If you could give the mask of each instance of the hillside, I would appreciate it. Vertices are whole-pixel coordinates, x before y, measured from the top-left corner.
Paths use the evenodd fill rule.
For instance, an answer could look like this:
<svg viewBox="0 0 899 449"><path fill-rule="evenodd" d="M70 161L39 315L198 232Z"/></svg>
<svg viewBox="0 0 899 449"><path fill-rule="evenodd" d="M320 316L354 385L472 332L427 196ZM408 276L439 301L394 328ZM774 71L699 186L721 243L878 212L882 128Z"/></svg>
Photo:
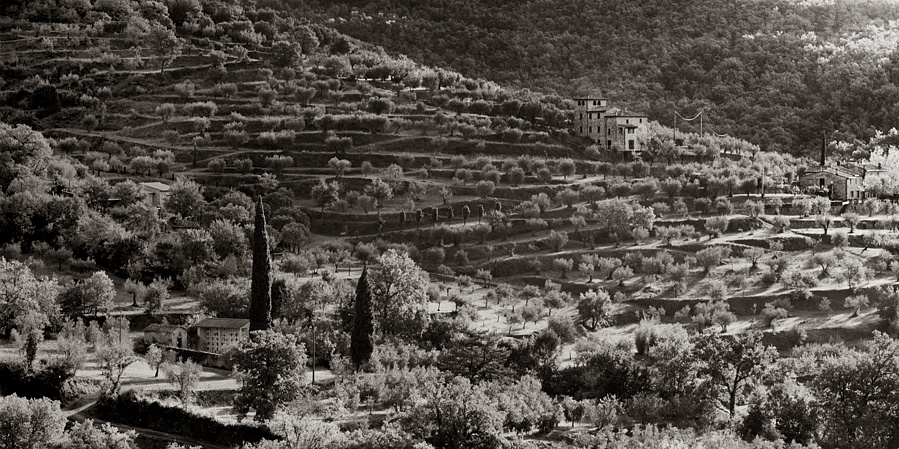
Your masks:
<svg viewBox="0 0 899 449"><path fill-rule="evenodd" d="M894 53L899 35L899 6L889 1L802 2L789 0L681 1L656 0L640 2L565 0L515 2L467 0L458 2L381 0L377 1L309 2L325 22L346 33L425 63L450 68L465 75L536 90L555 92L567 98L597 92L671 127L674 109L688 117L705 110L707 130L737 136L773 151L813 154L825 132L832 140L868 140L876 130L893 128L899 94L899 60Z"/></svg>
<svg viewBox="0 0 899 449"><path fill-rule="evenodd" d="M822 166L730 136L678 132L650 122L645 151L606 150L570 133L575 111L572 101L496 73L503 84L397 54L339 31L347 23L329 22L302 4L224 0L98 0L92 3L43 1L4 4L0 21L0 382L0 393L60 400L70 420L106 419L140 436L90 425L64 430L58 409L60 448L78 449L61 437L107 431L116 449L163 448L170 441L212 449L377 448L460 449L707 446L753 449L775 447L867 448L896 446L899 378L899 314L898 204L888 199L899 191L895 130L863 142L832 145L839 152L871 151L870 165ZM236 329L261 304L269 331L249 336ZM212 342L198 330L208 318L227 318L229 336ZM506 3L482 10L501 30L524 31L499 17ZM850 387L880 395L876 406L840 392ZM439 7L410 2L400 6L438 14ZM272 264L256 274L251 254ZM882 370L884 383L867 383L871 370ZM492 26L461 4L476 26ZM540 2L521 4L532 15ZM0 409L17 400L0 396Z"/></svg>

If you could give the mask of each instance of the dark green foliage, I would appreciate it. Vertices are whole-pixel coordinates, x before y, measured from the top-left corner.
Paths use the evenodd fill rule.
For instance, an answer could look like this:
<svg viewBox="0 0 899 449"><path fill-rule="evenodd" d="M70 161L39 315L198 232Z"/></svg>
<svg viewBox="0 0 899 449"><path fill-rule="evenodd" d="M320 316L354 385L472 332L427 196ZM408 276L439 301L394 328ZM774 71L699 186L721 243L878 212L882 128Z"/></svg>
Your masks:
<svg viewBox="0 0 899 449"><path fill-rule="evenodd" d="M614 395L621 400L628 399L638 393L648 391L650 384L650 375L648 370L635 362L629 352L608 348L604 348L594 354L583 364L562 369L549 381L544 384L544 390L551 394L564 394L580 399L596 399Z"/></svg>
<svg viewBox="0 0 899 449"><path fill-rule="evenodd" d="M510 365L522 375L534 372L542 379L550 379L556 368L556 360L559 355L562 341L552 330L545 330L525 341L512 350L510 361Z"/></svg>
<svg viewBox="0 0 899 449"><path fill-rule="evenodd" d="M55 364L44 367L38 370L25 371L22 365L17 363L3 362L0 366L0 379L4 379L0 384L0 394L5 395L15 394L27 398L38 398L45 397L55 400L65 400L63 386L67 380L73 376L67 367Z"/></svg>
<svg viewBox="0 0 899 449"><path fill-rule="evenodd" d="M501 345L498 338L475 334L470 334L458 339L453 346L447 348L442 352L437 361L437 366L442 370L450 372L457 376L463 376L474 382L492 381L511 378L512 374L508 361L510 357L510 348Z"/></svg>
<svg viewBox="0 0 899 449"><path fill-rule="evenodd" d="M28 250L34 243L42 241L52 245L56 244L61 237L75 231L79 217L85 213L83 204L73 198L68 198L46 195L24 195L20 194L6 197L0 202L0 229L4 230L0 235L0 243L20 243L23 249ZM111 253L115 252L115 248L110 248Z"/></svg>
<svg viewBox="0 0 899 449"><path fill-rule="evenodd" d="M113 397L103 397L97 403L94 412L97 417L112 422L189 437L228 447L237 447L244 443L254 443L264 439L276 439L278 438L264 427L242 424L231 425L222 423L211 417L196 415L180 407L167 406L160 403L142 400L132 390Z"/></svg>
<svg viewBox="0 0 899 449"><path fill-rule="evenodd" d="M875 331L874 341L863 351L844 348L832 357L822 358L820 365L820 372L811 384L823 425L823 431L818 440L825 448L852 448L897 447L899 443L899 428L895 425L899 417L899 360L896 356L899 345L895 340L884 334Z"/></svg>
<svg viewBox="0 0 899 449"><path fill-rule="evenodd" d="M271 263L266 222L263 204L260 198L256 205L256 215L254 227L252 274L251 284L250 323L251 331L269 329L272 317L271 276Z"/></svg>
<svg viewBox="0 0 899 449"><path fill-rule="evenodd" d="M815 2L724 0L697 2L648 1L636 3L575 0L519 2L475 0L452 2L424 0L409 8L405 2L368 1L352 15L346 6L324 1L313 7L345 20L335 26L356 38L383 46L425 64L455 70L466 75L531 89L554 90L569 98L601 90L613 100L648 113L651 118L670 125L673 108L693 114L714 104L714 132L731 134L777 151L815 150L824 129L864 140L876 129L888 129L893 123L892 107L899 98L896 74L899 58L884 55L884 63L875 63L878 51L865 56L850 50L845 57L820 52L827 62L818 62L819 53L806 47L835 43L840 52L849 38L845 33L859 32L871 39L881 39L862 30L899 17L899 10L894 3ZM531 120L531 116L540 113L540 103L511 100L494 109ZM403 16L401 28L386 20L368 20L377 14ZM850 78L870 80L863 86L849 85ZM814 41L809 41L805 33L815 33ZM443 87L456 81L443 78Z"/></svg>
<svg viewBox="0 0 899 449"><path fill-rule="evenodd" d="M456 378L439 386L403 418L401 424L402 428L423 439L432 446L439 449L497 449L504 447L501 435L504 415L497 409L496 394L491 385L475 384L464 378Z"/></svg>
<svg viewBox="0 0 899 449"><path fill-rule="evenodd" d="M61 105L59 96L55 87L48 84L46 84L39 87L33 92L31 100L31 108L41 110L46 114L51 114L59 111Z"/></svg>
<svg viewBox="0 0 899 449"><path fill-rule="evenodd" d="M764 346L761 342L761 334L754 332L735 336L729 336L717 334L700 335L696 343L696 357L705 363L700 373L709 377L712 386L716 391L720 403L732 416L740 399L752 385L756 381L768 370L773 366L777 356L777 352L773 348Z"/></svg>
<svg viewBox="0 0 899 449"><path fill-rule="evenodd" d="M357 370L361 366L368 361L373 351L372 334L374 330L372 311L372 302L370 290L367 278L367 266L363 271L358 281L355 295L353 321L351 333L350 350L350 357Z"/></svg>
<svg viewBox="0 0 899 449"><path fill-rule="evenodd" d="M786 442L795 442L803 444L807 444L814 440L819 424L818 415L809 399L797 394L795 385L778 384L772 387L765 396L754 401L750 404L748 412L741 429L742 437L747 440L751 440L758 436L768 437L779 436Z"/></svg>
<svg viewBox="0 0 899 449"><path fill-rule="evenodd" d="M463 334L468 330L465 322L461 320L433 318L428 324L418 342L420 346L426 349L444 350L454 344L458 336Z"/></svg>
<svg viewBox="0 0 899 449"><path fill-rule="evenodd" d="M228 355L239 374L238 378L241 385L234 400L234 407L239 419L245 418L251 409L256 413L254 419L258 422L263 422L272 418L281 405L294 401L302 394L302 388L305 383L304 372L307 360L305 347L294 334L284 334L268 330L252 332L249 340L242 341L237 347L232 348Z"/></svg>
<svg viewBox="0 0 899 449"><path fill-rule="evenodd" d="M272 281L271 294L271 316L273 319L280 318L281 307L282 307L286 293L287 286L286 281L282 278Z"/></svg>

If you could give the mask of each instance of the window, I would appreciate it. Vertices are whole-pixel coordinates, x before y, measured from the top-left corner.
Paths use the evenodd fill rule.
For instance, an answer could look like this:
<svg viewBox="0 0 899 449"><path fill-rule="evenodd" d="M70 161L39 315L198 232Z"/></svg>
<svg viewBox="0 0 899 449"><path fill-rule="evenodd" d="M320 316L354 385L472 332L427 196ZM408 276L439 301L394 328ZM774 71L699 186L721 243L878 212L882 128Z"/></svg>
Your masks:
<svg viewBox="0 0 899 449"><path fill-rule="evenodd" d="M628 147L631 151L632 150L635 148L634 145L634 140L628 140Z"/></svg>
<svg viewBox="0 0 899 449"><path fill-rule="evenodd" d="M583 113L580 114L580 118L582 121L583 117Z"/></svg>
<svg viewBox="0 0 899 449"><path fill-rule="evenodd" d="M612 144L612 141L611 140L607 140L607 147L611 148Z"/></svg>
<svg viewBox="0 0 899 449"><path fill-rule="evenodd" d="M639 123L642 124L642 119L639 119Z"/></svg>
<svg viewBox="0 0 899 449"><path fill-rule="evenodd" d="M588 127L588 133L592 133L592 126L590 127Z"/></svg>
<svg viewBox="0 0 899 449"><path fill-rule="evenodd" d="M629 124L629 119L626 119L626 124Z"/></svg>
<svg viewBox="0 0 899 449"><path fill-rule="evenodd" d="M634 130L633 128L629 128L627 131L627 134L634 134Z"/></svg>

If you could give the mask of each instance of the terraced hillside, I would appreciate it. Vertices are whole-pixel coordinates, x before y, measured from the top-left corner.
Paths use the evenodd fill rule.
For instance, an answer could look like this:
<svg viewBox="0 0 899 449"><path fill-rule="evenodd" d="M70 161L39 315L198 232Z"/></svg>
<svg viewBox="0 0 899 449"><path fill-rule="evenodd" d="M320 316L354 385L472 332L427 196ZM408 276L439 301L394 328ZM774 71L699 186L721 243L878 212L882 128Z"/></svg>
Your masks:
<svg viewBox="0 0 899 449"><path fill-rule="evenodd" d="M571 447L595 444L616 430L653 423L705 431L716 422L736 445L740 436L778 439L747 419L779 391L767 377L793 371L807 400L818 385L819 365L832 362L837 341L857 346L896 329L899 207L889 200L832 201L818 189L802 191L799 177L811 163L728 137L678 132L686 143L675 146L671 130L653 122L646 153L608 152L573 134L571 102L554 95L514 89L415 63L306 20L299 11L251 4L173 2L107 2L11 13L0 25L0 146L0 206L1 280L21 275L47 288L47 301L15 302L1 295L0 329L30 329L32 333L4 344L3 354L17 360L31 337L35 356L52 363L64 350L56 343L37 344L46 332L87 345L92 337L72 337L69 318L129 318L133 338L149 323L195 324L206 317L248 318L255 203L261 199L274 268L271 290L273 329L297 339L316 384L286 403L301 423L344 438L337 447L363 447L367 439L397 438L396 447L458 447L426 413L441 395L476 395L489 418L466 421L487 427L471 434L500 435L482 447L499 447L500 440ZM121 369L126 388L146 395L85 407L106 385L96 350L67 374L84 381L76 415L108 418L131 401L161 402L230 426L241 414L225 407L242 393L226 373L207 368L204 401L196 406L150 377L152 359ZM365 364L350 364L358 278L371 269L376 345ZM731 354L717 345L734 343L753 355L752 372L732 385L712 371ZM40 309L45 322L31 329L21 323L20 304ZM837 438L796 432L796 441L841 447ZM121 424L166 433L164 418L151 425L123 415ZM223 448L223 441L185 433L183 441ZM248 443L263 431L236 429L233 444ZM892 133L864 144L871 154L889 146ZM285 441L293 434L271 420L266 428Z"/></svg>

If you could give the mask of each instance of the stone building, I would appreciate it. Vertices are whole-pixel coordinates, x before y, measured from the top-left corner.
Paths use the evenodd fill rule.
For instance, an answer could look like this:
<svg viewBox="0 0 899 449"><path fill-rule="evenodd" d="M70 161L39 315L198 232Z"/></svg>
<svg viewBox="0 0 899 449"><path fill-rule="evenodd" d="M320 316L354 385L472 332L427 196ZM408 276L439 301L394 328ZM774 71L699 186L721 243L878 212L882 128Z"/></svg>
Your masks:
<svg viewBox="0 0 899 449"><path fill-rule="evenodd" d="M231 348L237 345L241 342L249 338L250 319L223 318L207 318L196 324L198 339L198 350L203 351L221 354L226 352Z"/></svg>
<svg viewBox="0 0 899 449"><path fill-rule="evenodd" d="M576 116L577 124L577 131L579 135L587 136L598 142L605 133L604 125L605 125L604 115L608 109L608 99L589 97L575 100L578 107Z"/></svg>
<svg viewBox="0 0 899 449"><path fill-rule="evenodd" d="M186 347L188 330L183 326L164 324L151 324L144 329L143 341L148 344L155 344L178 348Z"/></svg>
<svg viewBox="0 0 899 449"><path fill-rule="evenodd" d="M648 117L643 115L636 115L624 113L616 111L615 115L609 115L605 117L606 144L605 147L608 150L615 150L619 152L627 152L638 153L646 150L649 138L647 125Z"/></svg>
<svg viewBox="0 0 899 449"><path fill-rule="evenodd" d="M165 183L159 182L143 182L139 184L141 191L144 195L144 199L147 204L151 206L159 207L163 206L170 193L171 187Z"/></svg>
<svg viewBox="0 0 899 449"><path fill-rule="evenodd" d="M576 122L576 131L580 135L589 137L605 150L610 151L638 153L644 151L647 147L649 138L648 133L648 116L628 113L617 108L609 107L607 99L588 97L589 98L574 99L577 105Z"/></svg>
<svg viewBox="0 0 899 449"><path fill-rule="evenodd" d="M865 197L865 189L864 184L865 168L848 164L844 165L832 164L807 168L800 177L800 186L803 192L815 193L828 196L831 200L846 201L862 201Z"/></svg>

